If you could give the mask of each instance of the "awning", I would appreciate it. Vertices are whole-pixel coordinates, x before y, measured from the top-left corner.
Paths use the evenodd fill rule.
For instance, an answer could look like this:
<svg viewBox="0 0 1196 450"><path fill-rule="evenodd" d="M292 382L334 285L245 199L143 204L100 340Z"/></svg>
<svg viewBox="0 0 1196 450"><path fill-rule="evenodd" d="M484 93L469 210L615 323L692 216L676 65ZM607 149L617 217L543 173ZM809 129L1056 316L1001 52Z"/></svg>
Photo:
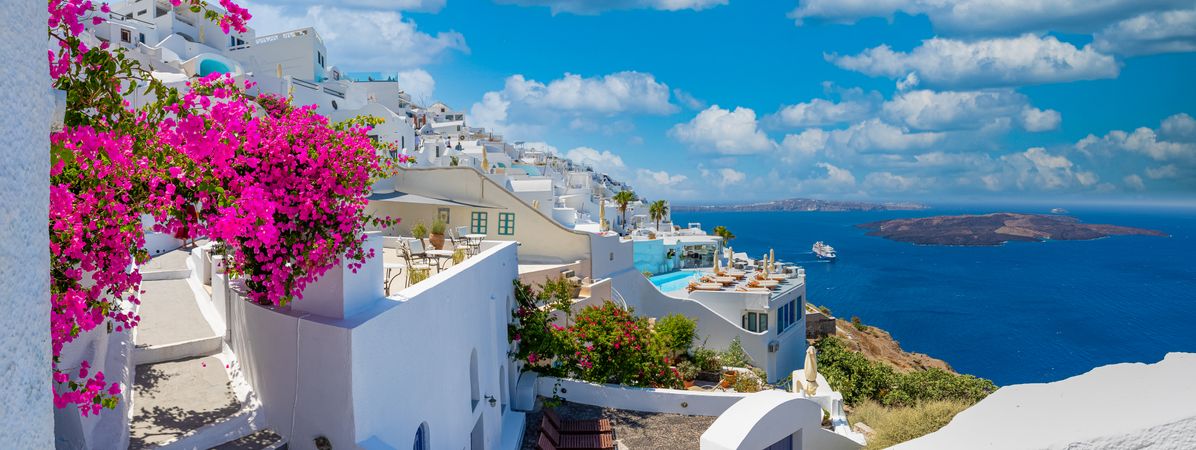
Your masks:
<svg viewBox="0 0 1196 450"><path fill-rule="evenodd" d="M376 193L368 197L368 201L376 201L400 203L432 205L441 206L455 206L473 208L498 209L506 209L497 206L473 204L445 199L441 199L395 191L387 193Z"/></svg>

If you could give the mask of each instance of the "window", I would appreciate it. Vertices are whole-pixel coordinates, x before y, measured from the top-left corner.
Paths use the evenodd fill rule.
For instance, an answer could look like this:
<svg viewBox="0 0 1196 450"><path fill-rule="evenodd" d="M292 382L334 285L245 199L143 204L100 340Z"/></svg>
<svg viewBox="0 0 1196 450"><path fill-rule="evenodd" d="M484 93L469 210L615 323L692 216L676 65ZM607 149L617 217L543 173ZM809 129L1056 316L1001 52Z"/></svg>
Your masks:
<svg viewBox="0 0 1196 450"><path fill-rule="evenodd" d="M126 43L130 43L132 39L131 31L127 29L121 29L120 32L120 39L121 41Z"/></svg>
<svg viewBox="0 0 1196 450"><path fill-rule="evenodd" d="M487 234L488 213L484 212L473 212L471 216L470 229L472 234Z"/></svg>
<svg viewBox="0 0 1196 450"><path fill-rule="evenodd" d="M421 424L417 430L413 445L413 450L430 450L427 422Z"/></svg>
<svg viewBox="0 0 1196 450"><path fill-rule="evenodd" d="M758 332L757 321L757 313L753 312L749 312L746 315L745 323L746 321L746 330L753 332Z"/></svg>
<svg viewBox="0 0 1196 450"><path fill-rule="evenodd" d="M760 332L764 332L768 331L768 313L760 313L758 317L758 327Z"/></svg>
<svg viewBox="0 0 1196 450"><path fill-rule="evenodd" d="M499 213L498 232L499 235L514 235L515 217L515 213Z"/></svg>
<svg viewBox="0 0 1196 450"><path fill-rule="evenodd" d="M139 33L139 42L144 44L145 42L145 37L144 33Z"/></svg>

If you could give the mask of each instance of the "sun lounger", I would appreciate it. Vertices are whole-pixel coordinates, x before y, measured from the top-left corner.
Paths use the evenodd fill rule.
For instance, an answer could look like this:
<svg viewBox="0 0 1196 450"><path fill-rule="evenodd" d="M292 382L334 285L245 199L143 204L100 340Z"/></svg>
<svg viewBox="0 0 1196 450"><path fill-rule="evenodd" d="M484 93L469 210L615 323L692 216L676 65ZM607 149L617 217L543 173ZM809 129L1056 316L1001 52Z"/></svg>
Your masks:
<svg viewBox="0 0 1196 450"><path fill-rule="evenodd" d="M615 449L612 435L608 433L590 434L561 434L546 416L541 420L541 428L542 436L546 436L551 444L558 449L563 450L574 450Z"/></svg>
<svg viewBox="0 0 1196 450"><path fill-rule="evenodd" d="M612 423L607 419L585 420L562 420L553 409L544 408L544 417L552 422L553 426L563 434L581 434L608 433L613 431Z"/></svg>
<svg viewBox="0 0 1196 450"><path fill-rule="evenodd" d="M762 293L767 293L771 292L771 289L760 287L740 287L735 290L739 292Z"/></svg>
<svg viewBox="0 0 1196 450"><path fill-rule="evenodd" d="M716 277L706 276L701 278L701 281L705 283L715 283L719 284L723 286L729 286L735 283L735 279L728 277Z"/></svg>
<svg viewBox="0 0 1196 450"><path fill-rule="evenodd" d="M691 283L688 287L689 291L699 290L708 291L717 291L722 290L722 285L715 283Z"/></svg>

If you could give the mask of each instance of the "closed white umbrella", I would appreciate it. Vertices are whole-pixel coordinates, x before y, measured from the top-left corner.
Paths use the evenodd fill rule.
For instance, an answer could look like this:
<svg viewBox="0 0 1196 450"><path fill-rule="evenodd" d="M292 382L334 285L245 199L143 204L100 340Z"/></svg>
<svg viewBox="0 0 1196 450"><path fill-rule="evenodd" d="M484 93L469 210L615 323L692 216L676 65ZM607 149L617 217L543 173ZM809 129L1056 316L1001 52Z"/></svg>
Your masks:
<svg viewBox="0 0 1196 450"><path fill-rule="evenodd" d="M813 346L809 346L808 345L804 364L805 392L807 396L813 396L817 390L817 365L816 350Z"/></svg>

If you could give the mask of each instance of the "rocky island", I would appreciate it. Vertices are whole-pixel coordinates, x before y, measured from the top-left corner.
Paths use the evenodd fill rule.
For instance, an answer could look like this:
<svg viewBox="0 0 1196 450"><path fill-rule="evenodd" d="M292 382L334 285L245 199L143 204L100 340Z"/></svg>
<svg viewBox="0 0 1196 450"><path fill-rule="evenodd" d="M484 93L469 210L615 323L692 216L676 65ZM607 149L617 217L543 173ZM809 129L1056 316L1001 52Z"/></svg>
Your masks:
<svg viewBox="0 0 1196 450"><path fill-rule="evenodd" d="M792 211L796 212L827 211L832 212L855 211L913 210L927 210L928 206L919 203L905 202L895 202L875 203L852 201L837 201L800 198L792 198L765 202L732 204L692 205L673 205L673 212L736 212L759 211Z"/></svg>
<svg viewBox="0 0 1196 450"><path fill-rule="evenodd" d="M1081 223L1078 219L1069 216L1007 213L994 213L981 215L936 216L932 217L888 220L862 224L857 227L874 230L867 235L878 236L897 241L925 245L989 246L1000 245L1010 241L1087 240L1116 235L1168 236L1160 231L1114 225Z"/></svg>

